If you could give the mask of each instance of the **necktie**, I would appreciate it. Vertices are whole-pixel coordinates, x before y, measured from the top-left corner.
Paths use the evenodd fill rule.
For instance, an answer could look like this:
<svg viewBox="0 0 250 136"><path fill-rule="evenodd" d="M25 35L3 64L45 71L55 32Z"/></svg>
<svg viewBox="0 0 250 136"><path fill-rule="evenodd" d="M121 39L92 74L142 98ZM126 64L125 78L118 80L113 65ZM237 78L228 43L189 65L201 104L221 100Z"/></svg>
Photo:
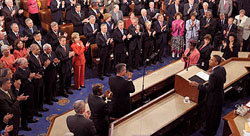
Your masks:
<svg viewBox="0 0 250 136"><path fill-rule="evenodd" d="M4 46L4 42L2 41L1 40L1 45Z"/></svg>
<svg viewBox="0 0 250 136"><path fill-rule="evenodd" d="M224 11L225 9L226 11L227 1L225 1L224 7Z"/></svg>
<svg viewBox="0 0 250 136"><path fill-rule="evenodd" d="M64 51L66 52L66 48L67 47L63 46Z"/></svg>
<svg viewBox="0 0 250 136"><path fill-rule="evenodd" d="M204 44L199 50L201 51L206 45Z"/></svg>
<svg viewBox="0 0 250 136"><path fill-rule="evenodd" d="M11 6L10 9L11 13L13 10L13 8Z"/></svg>
<svg viewBox="0 0 250 136"><path fill-rule="evenodd" d="M118 13L116 13L117 21L119 20L118 15Z"/></svg>
<svg viewBox="0 0 250 136"><path fill-rule="evenodd" d="M122 29L121 32L123 36L124 34L123 30Z"/></svg>
<svg viewBox="0 0 250 136"><path fill-rule="evenodd" d="M34 30L33 32L33 28L30 28L30 29L33 35Z"/></svg>
<svg viewBox="0 0 250 136"><path fill-rule="evenodd" d="M224 24L224 20L221 21L222 25Z"/></svg>
<svg viewBox="0 0 250 136"><path fill-rule="evenodd" d="M143 19L144 17L144 22L148 21L147 20L147 19L144 15Z"/></svg>
<svg viewBox="0 0 250 136"><path fill-rule="evenodd" d="M37 59L39 63L40 66L42 66L41 62L39 57L37 57Z"/></svg>
<svg viewBox="0 0 250 136"><path fill-rule="evenodd" d="M16 33L17 38L19 39L19 33Z"/></svg>
<svg viewBox="0 0 250 136"><path fill-rule="evenodd" d="M107 37L105 32L104 35L104 37L107 41Z"/></svg>
<svg viewBox="0 0 250 136"><path fill-rule="evenodd" d="M81 13L79 11L78 13L81 18Z"/></svg>

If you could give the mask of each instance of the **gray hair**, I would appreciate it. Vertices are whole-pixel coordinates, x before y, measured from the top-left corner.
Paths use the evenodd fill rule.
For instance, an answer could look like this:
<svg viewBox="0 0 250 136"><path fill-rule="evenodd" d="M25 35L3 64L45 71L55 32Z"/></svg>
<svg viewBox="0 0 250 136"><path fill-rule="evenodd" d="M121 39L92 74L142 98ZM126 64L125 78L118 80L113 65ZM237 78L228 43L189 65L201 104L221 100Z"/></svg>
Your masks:
<svg viewBox="0 0 250 136"><path fill-rule="evenodd" d="M53 22L50 24L51 28L59 24L57 22Z"/></svg>
<svg viewBox="0 0 250 136"><path fill-rule="evenodd" d="M47 43L46 42L43 46L43 50L45 50L49 48L50 46L51 48L51 45Z"/></svg>
<svg viewBox="0 0 250 136"><path fill-rule="evenodd" d="M30 21L34 22L33 21L31 18L27 18L26 20L25 18L25 22L26 24Z"/></svg>
<svg viewBox="0 0 250 136"><path fill-rule="evenodd" d="M11 27L11 30L15 24L16 25L18 26L18 24L16 23L12 23L10 27Z"/></svg>
<svg viewBox="0 0 250 136"><path fill-rule="evenodd" d="M5 45L1 46L1 51L2 53L6 50L10 48L9 47L8 45Z"/></svg>
<svg viewBox="0 0 250 136"><path fill-rule="evenodd" d="M75 112L79 114L83 111L85 111L85 104L83 100L78 100L74 102L73 107Z"/></svg>
<svg viewBox="0 0 250 136"><path fill-rule="evenodd" d="M147 10L145 9L141 9L141 14L144 12L148 13L147 12Z"/></svg>
<svg viewBox="0 0 250 136"><path fill-rule="evenodd" d="M208 6L208 4L209 3L205 2L203 4L204 7L205 5Z"/></svg>
<svg viewBox="0 0 250 136"><path fill-rule="evenodd" d="M11 69L7 68L3 68L1 69L0 70L0 77L2 78L7 76L8 75L8 71Z"/></svg>
<svg viewBox="0 0 250 136"><path fill-rule="evenodd" d="M100 28L101 28L105 26L107 27L107 24L103 23L105 24L101 24Z"/></svg>
<svg viewBox="0 0 250 136"><path fill-rule="evenodd" d="M124 63L120 63L115 66L116 70L116 73L121 73L124 69L126 66L126 64Z"/></svg>
<svg viewBox="0 0 250 136"><path fill-rule="evenodd" d="M119 6L120 5L116 4L114 5L114 9L117 8L119 8Z"/></svg>
<svg viewBox="0 0 250 136"><path fill-rule="evenodd" d="M19 66L25 63L26 61L27 63L27 59L23 57L19 58L16 60L16 62L18 65Z"/></svg>
<svg viewBox="0 0 250 136"><path fill-rule="evenodd" d="M118 20L117 24L123 23L124 25L124 21L120 20Z"/></svg>
<svg viewBox="0 0 250 136"><path fill-rule="evenodd" d="M245 10L243 9L242 9L238 12L241 13L245 14Z"/></svg>
<svg viewBox="0 0 250 136"><path fill-rule="evenodd" d="M11 0L5 0L5 2L6 4L10 2L10 1L14 2Z"/></svg>
<svg viewBox="0 0 250 136"><path fill-rule="evenodd" d="M93 15L90 15L89 18L90 19L94 18L95 19L97 18Z"/></svg>
<svg viewBox="0 0 250 136"><path fill-rule="evenodd" d="M38 47L38 45L33 43L33 44L30 45L30 50L33 51L37 48L35 47Z"/></svg>

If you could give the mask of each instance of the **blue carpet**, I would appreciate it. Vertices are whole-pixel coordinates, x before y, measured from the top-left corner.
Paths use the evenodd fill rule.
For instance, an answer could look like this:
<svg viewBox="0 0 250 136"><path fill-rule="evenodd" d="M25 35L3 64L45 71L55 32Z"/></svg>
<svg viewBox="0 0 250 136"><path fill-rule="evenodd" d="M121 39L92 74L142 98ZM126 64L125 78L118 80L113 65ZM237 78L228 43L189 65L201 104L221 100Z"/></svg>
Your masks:
<svg viewBox="0 0 250 136"><path fill-rule="evenodd" d="M39 119L38 123L30 124L29 125L32 129L32 131L28 131L30 132L20 130L19 134L23 134L26 136L46 136L50 123L51 119L57 115L59 115L71 109L74 102L75 101L81 99L85 101L86 101L87 98L89 93L92 93L92 90L91 85L95 83L100 83L104 84L104 90L110 89L109 88L108 81L108 77L104 77L106 78L103 80L99 80L101 79L97 78L97 74L96 69L87 69L86 67L86 71L85 88L80 91L76 90L72 90L74 94L69 96L68 98L60 97L56 97L60 101L51 106L46 104L43 106L49 109L49 111L47 112L42 113L43 115L44 116L40 118L36 117L34 118ZM165 63L158 63L155 65L153 65L146 67L145 72L150 71L154 71L168 64L173 60L171 57L168 57L163 59ZM137 71L139 70L134 70L133 80L138 78L142 76L143 72L143 70ZM73 79L72 82L73 84Z"/></svg>

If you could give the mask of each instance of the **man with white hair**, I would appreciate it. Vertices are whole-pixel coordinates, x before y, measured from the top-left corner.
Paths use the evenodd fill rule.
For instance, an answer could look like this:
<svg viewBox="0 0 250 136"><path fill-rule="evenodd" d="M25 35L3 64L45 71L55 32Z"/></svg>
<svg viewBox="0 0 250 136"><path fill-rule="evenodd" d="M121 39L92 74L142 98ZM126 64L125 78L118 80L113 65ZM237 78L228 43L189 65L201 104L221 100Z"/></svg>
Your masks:
<svg viewBox="0 0 250 136"><path fill-rule="evenodd" d="M209 4L206 2L204 2L203 5L203 9L200 9L199 14L199 19L204 18L205 18L208 11L212 13L212 11L213 10L209 9ZM212 16L213 18L213 15Z"/></svg>
<svg viewBox="0 0 250 136"><path fill-rule="evenodd" d="M188 3L184 4L184 9L183 16L184 14L184 19L187 20L190 18L190 14L193 13L195 13L197 16L198 12L198 4L193 1L195 0L188 0Z"/></svg>
<svg viewBox="0 0 250 136"><path fill-rule="evenodd" d="M114 5L114 9L111 11L110 12L110 13L112 17L113 22L116 24L117 24L118 20L123 20L123 15L122 11L119 10L119 5Z"/></svg>
<svg viewBox="0 0 250 136"><path fill-rule="evenodd" d="M26 48L30 46L32 43L34 39L33 36L34 33L38 31L37 25L36 27L33 23L33 20L31 18L27 18L25 21L26 26L23 32L23 36L24 35L28 37L28 39L26 43Z"/></svg>
<svg viewBox="0 0 250 136"><path fill-rule="evenodd" d="M149 9L147 9L147 13L151 18L151 19L155 21L157 17L157 16L160 12L159 9L155 9L154 4L154 2L149 2Z"/></svg>
<svg viewBox="0 0 250 136"><path fill-rule="evenodd" d="M51 105L53 105L52 101L56 102L59 101L55 98L56 94L57 74L56 66L59 64L60 60L59 61L56 55L52 50L52 48L50 44L46 43L45 45L44 43L43 50L44 52L41 57L43 62L50 60L51 63L48 66L44 71L44 76L45 94L45 103Z"/></svg>
<svg viewBox="0 0 250 136"><path fill-rule="evenodd" d="M74 102L73 106L74 110L76 113L77 114L68 116L66 120L67 126L69 129L74 135L75 136L95 136L96 134L96 130L93 122L89 119L90 115L90 113L85 111L85 104L83 100L78 100Z"/></svg>
<svg viewBox="0 0 250 136"><path fill-rule="evenodd" d="M28 66L29 64L26 58L20 58L16 60L16 62L18 65L18 67L13 76L15 80L21 80L21 86L20 84L19 94L24 94L25 96L28 95L29 97L27 100L21 103L21 125L23 130L29 131L32 129L28 127L28 123L34 123L38 121L33 119L34 113L34 100L35 102L33 95L34 97L34 86L32 80L34 79L35 75L35 73L31 73L29 68ZM36 115L38 115L37 113ZM39 115L41 115L40 113Z"/></svg>
<svg viewBox="0 0 250 136"><path fill-rule="evenodd" d="M11 31L9 31L9 33L7 37L9 38L7 38L10 45L14 45L15 40L19 39L24 42L26 42L28 39L28 37L23 35L23 33L20 33L20 31L19 27L17 23L13 23L12 25L11 23Z"/></svg>
<svg viewBox="0 0 250 136"><path fill-rule="evenodd" d="M23 20L19 20L23 17L22 13L23 15L23 11L22 9L18 9L17 7L13 5L13 1L11 0L5 0L5 2L6 6L2 9L2 15L4 16L5 22L6 32L8 33L10 29L10 25L13 23L15 23L24 24Z"/></svg>
<svg viewBox="0 0 250 136"><path fill-rule="evenodd" d="M143 26L144 26L145 29L145 22L147 21L151 21L151 17L148 15L147 14L147 10L146 9L142 9L141 12L141 16L139 18L139 24Z"/></svg>

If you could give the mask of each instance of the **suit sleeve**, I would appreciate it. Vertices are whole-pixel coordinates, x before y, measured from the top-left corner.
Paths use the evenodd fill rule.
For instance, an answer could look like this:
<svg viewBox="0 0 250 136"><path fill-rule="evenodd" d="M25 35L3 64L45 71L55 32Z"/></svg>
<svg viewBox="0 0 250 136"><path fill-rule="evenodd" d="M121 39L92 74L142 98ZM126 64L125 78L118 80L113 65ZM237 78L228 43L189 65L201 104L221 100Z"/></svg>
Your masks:
<svg viewBox="0 0 250 136"><path fill-rule="evenodd" d="M214 90L215 88L216 79L214 75L215 74L211 74L209 77L209 79L208 84L202 85L204 84L200 84L198 87L199 90L201 91L208 92L210 90Z"/></svg>
<svg viewBox="0 0 250 136"><path fill-rule="evenodd" d="M127 90L130 92L128 93L132 93L135 92L135 88L133 82L134 81L127 81Z"/></svg>
<svg viewBox="0 0 250 136"><path fill-rule="evenodd" d="M93 122L91 121L90 125L89 126L89 135L92 136L97 136L97 134L95 133L97 133L96 130L96 129Z"/></svg>

